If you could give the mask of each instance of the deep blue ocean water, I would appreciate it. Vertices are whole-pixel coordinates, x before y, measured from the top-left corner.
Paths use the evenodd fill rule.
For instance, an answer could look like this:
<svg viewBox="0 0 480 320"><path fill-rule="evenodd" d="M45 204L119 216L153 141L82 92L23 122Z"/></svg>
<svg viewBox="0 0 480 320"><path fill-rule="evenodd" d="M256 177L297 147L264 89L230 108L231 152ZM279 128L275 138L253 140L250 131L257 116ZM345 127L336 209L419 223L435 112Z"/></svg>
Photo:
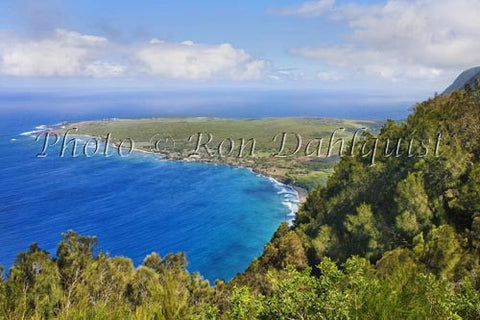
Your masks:
<svg viewBox="0 0 480 320"><path fill-rule="evenodd" d="M41 125L49 125L64 121L99 119L117 117L190 116L254 117L277 116L318 116L374 119L401 118L407 114L407 107L398 103L381 107L368 103L358 110L354 105L336 109L326 103L323 109L312 103L313 98L287 99L283 96L267 98L260 94L235 97L219 95L209 99L207 95L192 96L156 95L131 96L119 94L101 95L81 95L2 93L0 99L0 263L10 267L17 253L28 248L29 243L36 242L44 249L54 254L62 232L72 229L81 234L96 235L99 239L99 248L112 254L130 257L138 266L146 255L154 251L164 255L169 252L186 251L190 271L198 271L206 278L212 281L217 278L229 279L246 268L252 259L258 256L280 223L287 220L296 197L289 188L245 169L218 165L165 161L153 155L136 153L127 158L98 156L91 158L61 158L52 153L47 158L36 158L42 146L31 137L19 134ZM287 108L301 102L305 102L304 108Z"/></svg>

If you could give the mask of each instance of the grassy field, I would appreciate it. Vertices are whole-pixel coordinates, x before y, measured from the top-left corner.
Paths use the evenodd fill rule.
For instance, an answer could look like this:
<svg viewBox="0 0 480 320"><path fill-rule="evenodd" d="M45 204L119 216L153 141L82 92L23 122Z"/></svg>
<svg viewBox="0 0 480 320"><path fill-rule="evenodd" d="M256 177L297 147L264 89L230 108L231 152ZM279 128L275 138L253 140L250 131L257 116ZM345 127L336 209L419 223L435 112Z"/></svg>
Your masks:
<svg viewBox="0 0 480 320"><path fill-rule="evenodd" d="M331 156L327 157L330 140L334 142L343 137L346 146L352 138L355 131L361 128L367 128L372 132L377 132L382 123L375 121L330 119L318 118L283 118L249 119L191 118L153 118L151 119L119 119L100 121L90 121L67 124L66 128L77 128L75 134L99 137L103 139L110 133L112 143L119 144L121 140L129 138L134 141L136 149L163 154L169 158L196 161L217 162L250 167L257 171L308 190L320 184L324 184L333 167L338 160L340 142L336 143L332 149ZM323 139L320 155L316 153L320 139ZM283 138L285 139L284 150L279 154ZM253 156L251 152L253 138L255 142ZM242 138L244 142L244 150L240 153ZM299 149L297 153L292 155L295 149ZM306 151L309 141L311 146ZM201 146L195 153L197 145ZM212 137L211 141L203 146ZM334 131L335 137L331 139ZM306 155L313 152L311 156Z"/></svg>

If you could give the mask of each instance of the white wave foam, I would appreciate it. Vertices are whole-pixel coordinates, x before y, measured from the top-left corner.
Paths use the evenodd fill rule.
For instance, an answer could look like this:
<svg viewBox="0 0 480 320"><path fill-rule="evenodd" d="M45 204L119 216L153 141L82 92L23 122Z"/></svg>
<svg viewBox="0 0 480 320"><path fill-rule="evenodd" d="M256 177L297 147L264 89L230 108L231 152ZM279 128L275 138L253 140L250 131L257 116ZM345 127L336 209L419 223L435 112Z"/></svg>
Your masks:
<svg viewBox="0 0 480 320"><path fill-rule="evenodd" d="M52 125L54 127L58 127L66 125L68 123L67 121L63 121Z"/></svg>
<svg viewBox="0 0 480 320"><path fill-rule="evenodd" d="M20 134L20 135L25 136L32 136L44 131L45 130L31 130L33 131L28 131L21 133Z"/></svg>
<svg viewBox="0 0 480 320"><path fill-rule="evenodd" d="M271 177L266 177L273 185L277 189L277 193L283 197L282 203L288 211L285 215L285 219L287 223L291 226L292 225L299 208L300 198L298 193L292 186L282 183L275 179Z"/></svg>
<svg viewBox="0 0 480 320"><path fill-rule="evenodd" d="M36 130L28 131L20 133L20 135L25 136L34 136L40 133L50 130L52 130L52 128L46 125L40 125L33 128Z"/></svg>

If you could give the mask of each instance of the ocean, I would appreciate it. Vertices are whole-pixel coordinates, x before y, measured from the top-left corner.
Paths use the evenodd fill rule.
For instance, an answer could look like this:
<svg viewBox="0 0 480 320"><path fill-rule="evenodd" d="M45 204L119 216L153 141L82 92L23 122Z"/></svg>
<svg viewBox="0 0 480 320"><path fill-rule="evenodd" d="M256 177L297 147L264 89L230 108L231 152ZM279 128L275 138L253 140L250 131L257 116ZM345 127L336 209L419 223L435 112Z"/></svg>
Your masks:
<svg viewBox="0 0 480 320"><path fill-rule="evenodd" d="M327 104L321 109L312 97L289 100L282 96L243 93L239 96L198 93L189 96L184 94L96 94L92 95L1 93L0 101L0 264L10 268L18 252L28 249L29 244L35 242L54 256L62 232L72 229L81 234L98 236L99 249L112 255L128 256L138 266L150 252L157 252L162 256L170 252L185 252L189 261L188 270L192 272L198 271L211 282L218 278L228 280L246 268L253 258L257 257L282 221L291 221L299 197L292 188L243 168L209 164L165 160L155 155L137 152L126 158L97 156L90 158L57 157L53 154L43 158L35 157L41 150L41 143L22 133L65 121L92 120L118 117L129 118L165 116L267 117L272 116L302 116L341 117L371 119L402 118L408 114L408 103L395 101L382 107L370 103L358 110L354 105L335 109ZM302 100L305 104L303 108L287 108Z"/></svg>

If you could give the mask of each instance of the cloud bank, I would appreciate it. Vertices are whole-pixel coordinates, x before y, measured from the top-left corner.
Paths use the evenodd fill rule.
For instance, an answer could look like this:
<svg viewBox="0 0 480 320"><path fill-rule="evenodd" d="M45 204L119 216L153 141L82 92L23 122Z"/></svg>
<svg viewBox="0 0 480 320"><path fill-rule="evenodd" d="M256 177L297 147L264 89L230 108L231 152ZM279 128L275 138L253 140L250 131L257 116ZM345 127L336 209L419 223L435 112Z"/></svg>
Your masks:
<svg viewBox="0 0 480 320"><path fill-rule="evenodd" d="M179 43L171 43L153 39L148 43L132 46L110 42L107 38L60 29L56 29L53 34L41 39L30 39L11 33L0 34L0 76L27 77L126 77L145 76L184 80L210 80L223 79L236 81L253 80L259 80L263 78L270 65L268 61L254 58L244 50L235 48L229 43L215 45L197 44L189 40Z"/></svg>
<svg viewBox="0 0 480 320"><path fill-rule="evenodd" d="M90 35L83 35L75 32L58 29L51 37L37 40L24 39L20 37L4 34L0 36L0 74L9 76L28 77L76 76L98 76L119 74L123 72L123 66L105 62L99 59L103 51L108 44L108 40L104 38Z"/></svg>
<svg viewBox="0 0 480 320"><path fill-rule="evenodd" d="M316 59L325 65L325 71L338 70L349 76L355 75L368 76L392 80L425 79L432 79L473 66L480 64L480 0L474 0L389 0L382 4L364 5L349 3L338 4L333 0L321 0L305 3L298 6L279 10L278 14L329 19L334 22L348 25L350 32L343 38L341 43L314 47L304 47L292 49L291 53L305 57Z"/></svg>
<svg viewBox="0 0 480 320"><path fill-rule="evenodd" d="M187 79L191 80L223 78L233 80L261 80L268 65L266 61L253 58L243 50L233 48L231 44L210 45L196 44L191 41L185 41L181 43L169 43L153 39L148 46L143 47L137 54L138 59L147 67L148 73L152 75L172 78L177 79Z"/></svg>

